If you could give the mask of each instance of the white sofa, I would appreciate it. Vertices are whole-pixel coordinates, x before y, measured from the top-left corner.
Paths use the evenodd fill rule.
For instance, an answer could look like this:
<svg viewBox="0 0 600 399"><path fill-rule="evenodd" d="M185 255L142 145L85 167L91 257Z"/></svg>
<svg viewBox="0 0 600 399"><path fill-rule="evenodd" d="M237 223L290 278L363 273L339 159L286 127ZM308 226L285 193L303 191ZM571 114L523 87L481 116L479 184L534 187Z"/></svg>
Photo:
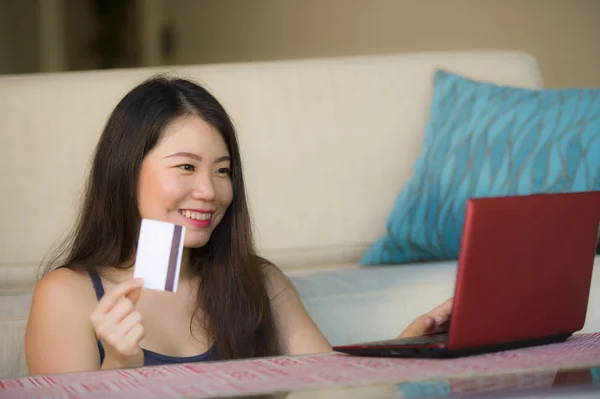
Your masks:
<svg viewBox="0 0 600 399"><path fill-rule="evenodd" d="M0 77L0 182L0 221L0 377L26 375L23 353L23 334L37 266L52 244L64 233L72 220L90 156L109 112L129 89L154 73L167 71L195 79L212 91L231 114L239 134L251 209L260 251L286 271L291 277L311 315L333 344L393 337L415 317L453 295L456 262L450 262L359 268L359 260L366 248L384 232L384 222L396 196L411 174L413 164L419 153L432 90L434 69L443 68L477 79L532 88L543 86L536 61L526 54L511 52L447 52L217 65L189 66L165 69L153 68ZM595 273L585 331L600 331L600 277Z"/></svg>

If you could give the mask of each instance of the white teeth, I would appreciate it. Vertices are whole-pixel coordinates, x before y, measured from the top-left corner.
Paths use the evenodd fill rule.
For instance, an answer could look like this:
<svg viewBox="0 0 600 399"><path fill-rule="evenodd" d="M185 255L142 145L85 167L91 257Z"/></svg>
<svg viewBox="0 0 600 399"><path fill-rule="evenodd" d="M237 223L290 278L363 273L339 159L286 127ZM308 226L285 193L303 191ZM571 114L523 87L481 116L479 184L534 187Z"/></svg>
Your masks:
<svg viewBox="0 0 600 399"><path fill-rule="evenodd" d="M209 220L211 217L211 213L194 212L192 211L186 210L181 212L185 217L196 220Z"/></svg>

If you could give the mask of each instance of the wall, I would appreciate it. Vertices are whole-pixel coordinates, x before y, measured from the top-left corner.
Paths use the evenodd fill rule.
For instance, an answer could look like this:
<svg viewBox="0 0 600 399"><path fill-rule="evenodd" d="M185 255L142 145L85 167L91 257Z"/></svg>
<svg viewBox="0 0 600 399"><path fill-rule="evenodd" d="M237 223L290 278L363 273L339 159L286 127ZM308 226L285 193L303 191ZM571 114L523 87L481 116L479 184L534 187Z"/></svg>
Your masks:
<svg viewBox="0 0 600 399"><path fill-rule="evenodd" d="M65 70L67 65L66 61L65 18L65 2L62 0L46 0L38 1L38 9L40 44L40 70L44 72L53 72Z"/></svg>
<svg viewBox="0 0 600 399"><path fill-rule="evenodd" d="M600 1L594 0L356 0L170 0L164 17L173 22L177 40L175 51L168 62L172 64L185 64L293 58L396 52L483 49L516 49L531 53L540 63L546 87L583 86L600 86Z"/></svg>
<svg viewBox="0 0 600 399"><path fill-rule="evenodd" d="M3 60L0 63L0 73L18 73L39 72L41 63L41 49L38 0L0 0L0 26L0 56Z"/></svg>
<svg viewBox="0 0 600 399"><path fill-rule="evenodd" d="M7 74L11 72L11 59L9 51L10 45L8 34L9 25L8 24L8 14L3 7L6 0L0 0L0 74Z"/></svg>
<svg viewBox="0 0 600 399"><path fill-rule="evenodd" d="M68 69L73 70L95 69L95 58L90 54L89 43L97 26L93 13L93 5L91 1L73 0L65 0L66 38L66 54Z"/></svg>

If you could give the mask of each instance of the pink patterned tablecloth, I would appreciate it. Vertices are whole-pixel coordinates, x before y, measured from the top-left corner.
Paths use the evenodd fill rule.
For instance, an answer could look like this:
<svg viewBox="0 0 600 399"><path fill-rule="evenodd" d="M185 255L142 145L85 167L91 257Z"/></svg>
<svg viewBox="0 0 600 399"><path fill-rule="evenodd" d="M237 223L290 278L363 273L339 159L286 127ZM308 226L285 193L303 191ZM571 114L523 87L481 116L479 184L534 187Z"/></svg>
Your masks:
<svg viewBox="0 0 600 399"><path fill-rule="evenodd" d="M336 353L293 357L281 357L234 361L151 367L135 369L57 375L0 380L0 398L98 398L102 397L125 398L192 397L196 398L313 389L357 385L391 383L480 375L498 375L517 372L529 373L537 371L600 365L600 333L575 335L564 343L455 359L410 359L354 357Z"/></svg>

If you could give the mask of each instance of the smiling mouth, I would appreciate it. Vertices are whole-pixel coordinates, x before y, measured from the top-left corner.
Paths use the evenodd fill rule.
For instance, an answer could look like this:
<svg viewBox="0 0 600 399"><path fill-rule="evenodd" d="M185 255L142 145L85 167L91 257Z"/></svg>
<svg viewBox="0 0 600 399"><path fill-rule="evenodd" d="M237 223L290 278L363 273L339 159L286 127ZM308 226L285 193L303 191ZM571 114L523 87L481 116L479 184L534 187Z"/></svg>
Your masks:
<svg viewBox="0 0 600 399"><path fill-rule="evenodd" d="M211 219L212 217L212 212L201 212L186 210L179 210L179 213L189 219L201 221L207 221Z"/></svg>

